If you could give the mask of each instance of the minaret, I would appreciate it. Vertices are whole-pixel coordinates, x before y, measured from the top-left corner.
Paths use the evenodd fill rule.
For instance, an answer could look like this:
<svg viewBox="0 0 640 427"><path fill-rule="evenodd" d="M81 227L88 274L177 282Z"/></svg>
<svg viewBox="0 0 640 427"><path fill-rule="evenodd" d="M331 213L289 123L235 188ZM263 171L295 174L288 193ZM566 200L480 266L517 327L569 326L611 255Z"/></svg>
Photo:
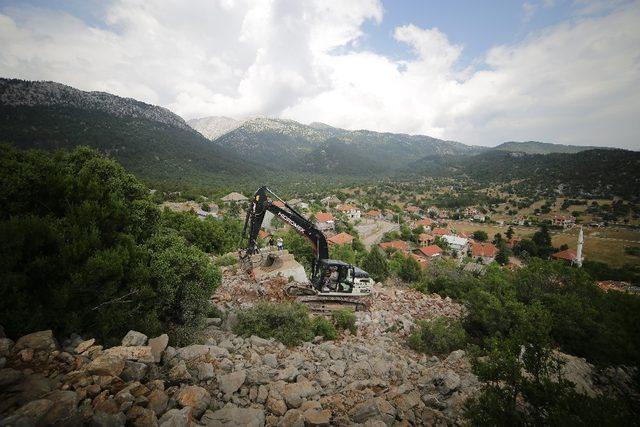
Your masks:
<svg viewBox="0 0 640 427"><path fill-rule="evenodd" d="M576 260L575 262L578 267L582 267L583 256L582 255L584 241L583 230L581 225L579 233L576 256Z"/></svg>

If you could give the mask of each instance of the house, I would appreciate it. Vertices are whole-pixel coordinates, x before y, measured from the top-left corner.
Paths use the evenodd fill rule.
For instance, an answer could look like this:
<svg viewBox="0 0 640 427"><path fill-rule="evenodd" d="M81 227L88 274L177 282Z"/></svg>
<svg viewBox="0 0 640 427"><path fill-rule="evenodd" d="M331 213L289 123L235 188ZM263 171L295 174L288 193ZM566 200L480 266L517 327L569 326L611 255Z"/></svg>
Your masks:
<svg viewBox="0 0 640 427"><path fill-rule="evenodd" d="M264 240L268 239L270 236L271 235L267 232L263 230L259 230L258 237L259 239Z"/></svg>
<svg viewBox="0 0 640 427"><path fill-rule="evenodd" d="M480 243L474 242L471 247L471 257L477 260L481 260L483 264L488 264L494 261L496 254L497 256L498 251L497 247L491 243Z"/></svg>
<svg viewBox="0 0 640 427"><path fill-rule="evenodd" d="M337 210L345 215L350 219L352 220L356 220L360 219L361 215L361 213L360 209L348 204L341 204L336 207Z"/></svg>
<svg viewBox="0 0 640 427"><path fill-rule="evenodd" d="M521 226L525 225L526 220L525 219L523 216L517 216L513 219L512 223L515 225L519 225Z"/></svg>
<svg viewBox="0 0 640 427"><path fill-rule="evenodd" d="M416 215L420 213L421 211L421 209L417 206L407 206L405 209L405 211L411 214L415 214Z"/></svg>
<svg viewBox="0 0 640 427"><path fill-rule="evenodd" d="M382 219L383 217L381 211L377 210L370 210L366 212L365 211L364 215L366 218L375 219Z"/></svg>
<svg viewBox="0 0 640 427"><path fill-rule="evenodd" d="M451 233L449 230L440 228L436 228L432 230L432 235L434 236L438 236L442 237L446 235L450 235Z"/></svg>
<svg viewBox="0 0 640 427"><path fill-rule="evenodd" d="M562 251L552 254L552 257L557 260L563 261L569 264L573 264L577 262L577 253L575 249L567 249L563 251Z"/></svg>
<svg viewBox="0 0 640 427"><path fill-rule="evenodd" d="M341 202L337 197L333 196L329 196L320 200L321 203L326 207L327 207L341 203Z"/></svg>
<svg viewBox="0 0 640 427"><path fill-rule="evenodd" d="M396 218L398 214L392 210L388 209L385 209L383 212L383 219L387 220L388 221L394 221Z"/></svg>
<svg viewBox="0 0 640 427"><path fill-rule="evenodd" d="M225 204L236 203L240 203L245 202L249 200L248 198L241 194L236 192L232 192L225 196L221 199Z"/></svg>
<svg viewBox="0 0 640 427"><path fill-rule="evenodd" d="M506 245L508 248L513 250L515 246L517 246L520 241L519 239L513 238L506 242Z"/></svg>
<svg viewBox="0 0 640 427"><path fill-rule="evenodd" d="M273 205L278 207L282 209L284 209L286 205L285 204L284 202L277 200L276 200L272 202Z"/></svg>
<svg viewBox="0 0 640 427"><path fill-rule="evenodd" d="M575 218L571 216L567 217L568 216L554 216L552 220L552 225L557 226L564 228L569 228L574 226L575 224Z"/></svg>
<svg viewBox="0 0 640 427"><path fill-rule="evenodd" d="M420 233L419 236L418 240L420 245L422 246L426 246L434 242L435 241L435 237L426 233Z"/></svg>
<svg viewBox="0 0 640 427"><path fill-rule="evenodd" d="M449 246L452 251L456 251L459 255L465 253L467 249L469 241L465 238L449 234L445 235L441 237L447 242Z"/></svg>
<svg viewBox="0 0 640 427"><path fill-rule="evenodd" d="M353 241L353 236L347 233L343 232L341 232L327 239L329 245L336 245L351 244Z"/></svg>
<svg viewBox="0 0 640 427"><path fill-rule="evenodd" d="M480 276L484 274L486 269L484 265L477 263L469 262L471 263L467 263L463 268L463 271L472 274L476 276Z"/></svg>
<svg viewBox="0 0 640 427"><path fill-rule="evenodd" d="M431 229L434 224L434 221L429 218L424 218L413 222L413 228L417 228L421 226L428 230Z"/></svg>
<svg viewBox="0 0 640 427"><path fill-rule="evenodd" d="M332 214L327 212L319 212L315 214L316 222L315 221L316 226L319 230L324 232L327 231L334 231L335 227L335 220Z"/></svg>
<svg viewBox="0 0 640 427"><path fill-rule="evenodd" d="M434 214L432 215L438 216L440 211L436 206L432 205L427 209L427 213L430 214Z"/></svg>
<svg viewBox="0 0 640 427"><path fill-rule="evenodd" d="M309 204L305 202L304 202L300 199L292 199L287 202L290 206L291 206L298 209L305 210L309 209Z"/></svg>
<svg viewBox="0 0 640 427"><path fill-rule="evenodd" d="M199 208L195 210L196 213L199 218L203 219L207 217L218 218L218 214L216 212L209 210L211 211L206 211L200 208Z"/></svg>
<svg viewBox="0 0 640 427"><path fill-rule="evenodd" d="M430 260L440 258L442 254L442 250L439 246L435 245L426 246L420 247L413 251L413 253L419 256Z"/></svg>
<svg viewBox="0 0 640 427"><path fill-rule="evenodd" d="M413 258L417 261L421 268L422 269L426 269L428 266L430 260L416 254L411 254Z"/></svg>
<svg viewBox="0 0 640 427"><path fill-rule="evenodd" d="M384 242L379 244L379 246L383 251L387 252L387 250L394 250L399 251L405 254L409 252L409 246L407 242L400 240L396 240L394 241Z"/></svg>

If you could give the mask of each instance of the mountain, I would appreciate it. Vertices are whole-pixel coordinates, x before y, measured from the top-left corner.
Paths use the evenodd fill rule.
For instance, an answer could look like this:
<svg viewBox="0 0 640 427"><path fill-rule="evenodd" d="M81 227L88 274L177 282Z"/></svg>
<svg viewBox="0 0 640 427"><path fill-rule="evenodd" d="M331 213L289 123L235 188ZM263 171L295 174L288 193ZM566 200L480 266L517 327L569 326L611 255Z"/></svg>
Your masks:
<svg viewBox="0 0 640 427"><path fill-rule="evenodd" d="M88 145L115 158L126 168L151 184L179 185L186 184L210 185L215 182L231 182L231 178L241 176L254 176L263 170L218 145L214 144L193 129L180 117L164 108L101 92L86 92L54 82L34 82L11 79L0 79L0 142L12 143L22 148L38 148L48 150L73 147L79 145Z"/></svg>
<svg viewBox="0 0 640 427"><path fill-rule="evenodd" d="M576 153L589 150L598 149L606 149L606 148L591 146L575 146L531 141L519 142L512 141L508 142L505 142L491 149L496 151L519 152L529 154L540 154L563 153Z"/></svg>
<svg viewBox="0 0 640 427"><path fill-rule="evenodd" d="M483 151L485 147L472 147L457 142L441 140L427 136L377 132L366 130L353 131L337 128L321 123L314 123L307 125L291 120L263 118L255 118L246 121L236 128L214 140L214 143L230 150L242 157L257 163L294 171L310 171L324 173L335 170L348 174L361 175L365 170L371 173L388 172L405 167L409 163L425 156L473 154ZM340 157L337 153L349 154L348 158ZM334 154L326 150L335 150ZM326 163L334 160L338 163Z"/></svg>
<svg viewBox="0 0 640 427"><path fill-rule="evenodd" d="M213 117L207 117L189 120L188 125L199 132L207 138L211 140L214 140L224 134L237 128L242 125L242 121L222 116L215 116Z"/></svg>

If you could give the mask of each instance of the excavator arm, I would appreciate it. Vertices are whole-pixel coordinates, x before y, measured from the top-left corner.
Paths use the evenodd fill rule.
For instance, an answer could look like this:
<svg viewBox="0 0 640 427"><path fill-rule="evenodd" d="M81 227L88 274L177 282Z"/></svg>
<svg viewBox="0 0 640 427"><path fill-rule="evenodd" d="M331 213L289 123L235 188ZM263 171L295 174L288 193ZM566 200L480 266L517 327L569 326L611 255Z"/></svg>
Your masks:
<svg viewBox="0 0 640 427"><path fill-rule="evenodd" d="M328 258L329 254L327 241L323 233L316 228L314 224L299 213L292 207L271 191L265 185L257 190L247 212L242 234L241 247L245 247L243 242L247 241L246 248L241 256L243 258L248 257L256 251L258 235L262 225L266 212L268 211L288 224L298 233L308 239L312 246L316 259L316 263L321 260ZM268 194L283 203L286 209L277 206L268 198Z"/></svg>

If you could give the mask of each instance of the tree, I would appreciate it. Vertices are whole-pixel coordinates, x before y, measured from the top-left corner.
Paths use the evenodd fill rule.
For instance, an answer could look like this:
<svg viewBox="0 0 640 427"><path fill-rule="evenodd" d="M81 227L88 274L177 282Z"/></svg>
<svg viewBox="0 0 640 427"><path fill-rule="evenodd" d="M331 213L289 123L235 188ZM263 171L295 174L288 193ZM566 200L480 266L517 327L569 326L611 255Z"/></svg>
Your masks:
<svg viewBox="0 0 640 427"><path fill-rule="evenodd" d="M330 247L330 258L343 261L349 264L355 264L356 259L356 255L351 245L347 244L343 244L339 245L334 245Z"/></svg>
<svg viewBox="0 0 640 427"><path fill-rule="evenodd" d="M510 225L505 235L509 241L510 240L513 238L514 232L513 228Z"/></svg>
<svg viewBox="0 0 640 427"><path fill-rule="evenodd" d="M485 231L481 230L477 230L473 232L473 239L480 242L486 242L488 239L488 235Z"/></svg>
<svg viewBox="0 0 640 427"><path fill-rule="evenodd" d="M375 281L379 282L383 282L390 274L389 267L387 260L385 256L377 246L373 246L371 250L364 260L362 264L363 269L368 272Z"/></svg>
<svg viewBox="0 0 640 427"><path fill-rule="evenodd" d="M501 242L503 242L503 238L501 234L502 233L496 233L493 240L493 244L496 245L500 245Z"/></svg>
<svg viewBox="0 0 640 427"><path fill-rule="evenodd" d="M509 249L504 242L501 241L499 245L498 246L498 253L496 254L495 261L499 263L500 265L504 265L508 264L510 252Z"/></svg>
<svg viewBox="0 0 640 427"><path fill-rule="evenodd" d="M547 225L542 225L539 230L533 236L531 240L535 243L537 250L537 256L544 259L548 259L554 251L552 244L551 237L549 233Z"/></svg>
<svg viewBox="0 0 640 427"><path fill-rule="evenodd" d="M422 275L422 271L420 266L416 259L413 256L409 255L405 257L400 265L400 268L398 272L398 276L404 281L410 283L418 281Z"/></svg>

